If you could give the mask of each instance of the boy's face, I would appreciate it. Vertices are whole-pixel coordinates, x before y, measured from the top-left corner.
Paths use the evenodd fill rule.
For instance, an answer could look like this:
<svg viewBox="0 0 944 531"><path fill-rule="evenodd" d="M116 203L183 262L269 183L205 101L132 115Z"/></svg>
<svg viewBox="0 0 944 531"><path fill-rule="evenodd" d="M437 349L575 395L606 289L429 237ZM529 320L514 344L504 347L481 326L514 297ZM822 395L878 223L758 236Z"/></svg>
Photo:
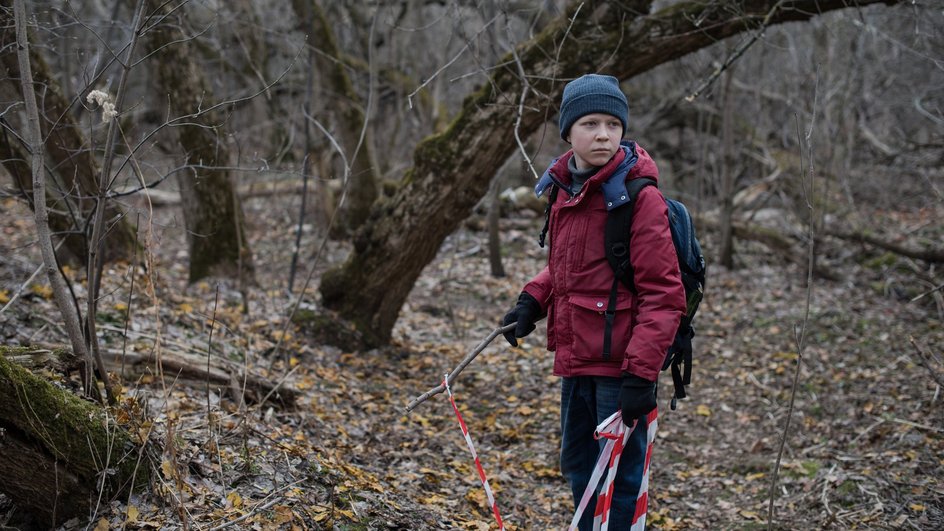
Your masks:
<svg viewBox="0 0 944 531"><path fill-rule="evenodd" d="M619 148L623 132L621 120L611 115L600 113L593 113L582 116L574 123L569 132L567 140L572 144L577 169L585 169L591 167L599 167L606 164Z"/></svg>

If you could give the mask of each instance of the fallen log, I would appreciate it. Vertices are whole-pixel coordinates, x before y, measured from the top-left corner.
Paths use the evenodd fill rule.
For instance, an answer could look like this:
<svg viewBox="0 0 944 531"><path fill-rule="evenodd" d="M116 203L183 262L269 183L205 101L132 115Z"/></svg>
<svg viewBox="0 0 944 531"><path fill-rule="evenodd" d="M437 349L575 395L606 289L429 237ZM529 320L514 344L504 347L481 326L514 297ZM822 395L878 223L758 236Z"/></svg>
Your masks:
<svg viewBox="0 0 944 531"><path fill-rule="evenodd" d="M826 232L827 235L843 240L868 244L904 257L921 260L933 263L944 263L944 249L913 249L905 247L896 243L886 241L862 232L847 232L831 230Z"/></svg>
<svg viewBox="0 0 944 531"><path fill-rule="evenodd" d="M51 528L74 516L87 517L100 502L106 504L117 496L125 497L129 489L143 488L148 484L150 473L149 460L140 458L151 449L146 445L134 442L128 433L101 406L83 399L16 364L8 356L29 358L31 349L0 347L0 490L14 502L19 509L30 514L40 525Z"/></svg>
<svg viewBox="0 0 944 531"><path fill-rule="evenodd" d="M244 367L218 356L211 357L211 364L207 366L207 356L167 350L165 349L160 356L161 371L171 379L181 379L200 382L206 382L217 387L237 402L247 401L251 403L270 402L285 408L294 405L298 392L291 388L258 375L246 373ZM110 372L118 372L122 368L140 373L153 370L157 361L153 353L128 352L112 349L105 349L102 354Z"/></svg>
<svg viewBox="0 0 944 531"><path fill-rule="evenodd" d="M804 267L808 266L808 258L806 252L798 248L795 243L774 229L754 224L749 224L739 221L734 221L732 225L734 239L738 239L758 242L765 246L771 251L785 259ZM817 263L814 267L813 275L819 278L836 281L842 279L841 275L824 265ZM695 215L697 225L713 230L718 230L720 225L717 220L710 217Z"/></svg>

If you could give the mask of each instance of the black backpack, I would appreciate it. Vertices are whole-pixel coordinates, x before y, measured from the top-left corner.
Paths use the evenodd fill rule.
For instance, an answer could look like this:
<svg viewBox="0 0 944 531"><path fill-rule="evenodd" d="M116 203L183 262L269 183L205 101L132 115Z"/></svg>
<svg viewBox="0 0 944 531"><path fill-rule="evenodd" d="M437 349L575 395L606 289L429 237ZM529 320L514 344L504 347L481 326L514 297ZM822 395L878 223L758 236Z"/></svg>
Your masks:
<svg viewBox="0 0 944 531"><path fill-rule="evenodd" d="M694 335L693 319L703 296L705 282L706 266L689 212L681 202L666 198L670 229L678 260L687 302L686 311L682 318L673 343L668 350L663 366L663 371L671 367L674 389L670 408L676 410L678 399L686 397L685 386L691 384L692 354L692 339ZM604 236L606 256L614 272L614 278L605 315L603 355L607 359L610 355L612 328L615 317L618 284L621 282L635 294L634 273L630 260L630 229L635 202L639 192L647 186L658 186L652 178L638 178L626 182L629 201L609 211ZM555 203L559 187L553 184L545 212L545 223L539 238L539 245L543 248L549 224L551 205Z"/></svg>

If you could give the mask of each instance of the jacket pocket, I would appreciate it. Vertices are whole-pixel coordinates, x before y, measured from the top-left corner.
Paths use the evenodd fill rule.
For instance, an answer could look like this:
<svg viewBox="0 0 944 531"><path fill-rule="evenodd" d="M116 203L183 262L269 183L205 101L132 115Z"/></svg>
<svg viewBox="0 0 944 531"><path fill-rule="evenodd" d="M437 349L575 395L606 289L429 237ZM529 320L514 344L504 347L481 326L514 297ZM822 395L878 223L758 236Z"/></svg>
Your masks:
<svg viewBox="0 0 944 531"><path fill-rule="evenodd" d="M573 354L575 359L602 361L605 327L605 313L608 303L608 295L591 296L581 295L570 295L569 300L572 307ZM627 294L620 294L617 299L615 316L612 328L610 355L610 360L621 364L631 335L633 319L634 296Z"/></svg>

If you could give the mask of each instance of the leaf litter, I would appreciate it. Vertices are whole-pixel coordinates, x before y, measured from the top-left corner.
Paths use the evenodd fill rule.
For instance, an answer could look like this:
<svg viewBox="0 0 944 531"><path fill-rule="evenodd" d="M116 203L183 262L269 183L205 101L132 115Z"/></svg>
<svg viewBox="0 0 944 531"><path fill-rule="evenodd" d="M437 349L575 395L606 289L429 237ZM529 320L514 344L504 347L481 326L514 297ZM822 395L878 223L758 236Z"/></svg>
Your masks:
<svg viewBox="0 0 944 531"><path fill-rule="evenodd" d="M389 348L354 353L308 341L302 329L280 330L293 300L278 287L251 293L249 315L241 313L242 295L228 280L212 279L187 287L185 268L177 258L184 239L167 237L156 252L163 267L153 279L138 270L137 286L153 281L160 300L155 308L141 290L132 296L127 351L146 352L160 336L163 349L207 355L209 326L215 324L211 356L225 357L299 392L294 408L239 403L226 389L146 371L123 379L123 403L115 416L163 451L152 488L99 507L91 527L138 529L218 528L265 529L496 529L470 456L445 395L435 396L407 415L403 408L412 398L437 384L497 323L525 281L542 267L544 256L526 230L505 232L507 278L491 278L485 253L459 254L477 245L486 250L485 235L463 229L447 239L435 261L426 268L402 310ZM914 354L909 337L940 355L944 332L933 306L909 303L866 286L818 281L814 289L810 344L803 357L799 390L777 489L776 518L782 528L867 527L930 529L944 526L944 436L940 391ZM671 379L664 377L651 484L650 525L658 529L758 528L766 521L768 493L797 356L794 326L802 320L804 273L793 266L770 262L762 250L744 247L741 259L750 264L735 271L712 268L706 301L699 313L695 371L690 395L675 412L668 409ZM509 529L564 529L573 510L568 487L559 474L559 381L552 375L553 355L545 350L543 324L515 350L498 338L451 385ZM54 306L40 281L0 318L7 343L63 344ZM291 235L273 239L261 204L246 205L258 215L252 241L261 286L284 285ZM113 327L102 334L106 348L122 348L129 265L116 263L106 272L102 319ZM1 264L0 293L14 293L27 268ZM332 241L330 257L320 268L342 261L347 247ZM318 308L313 288L305 304ZM217 285L222 292L213 316ZM4 216L19 208L6 203ZM75 520L62 528L85 527ZM281 338L282 353L272 353Z"/></svg>

